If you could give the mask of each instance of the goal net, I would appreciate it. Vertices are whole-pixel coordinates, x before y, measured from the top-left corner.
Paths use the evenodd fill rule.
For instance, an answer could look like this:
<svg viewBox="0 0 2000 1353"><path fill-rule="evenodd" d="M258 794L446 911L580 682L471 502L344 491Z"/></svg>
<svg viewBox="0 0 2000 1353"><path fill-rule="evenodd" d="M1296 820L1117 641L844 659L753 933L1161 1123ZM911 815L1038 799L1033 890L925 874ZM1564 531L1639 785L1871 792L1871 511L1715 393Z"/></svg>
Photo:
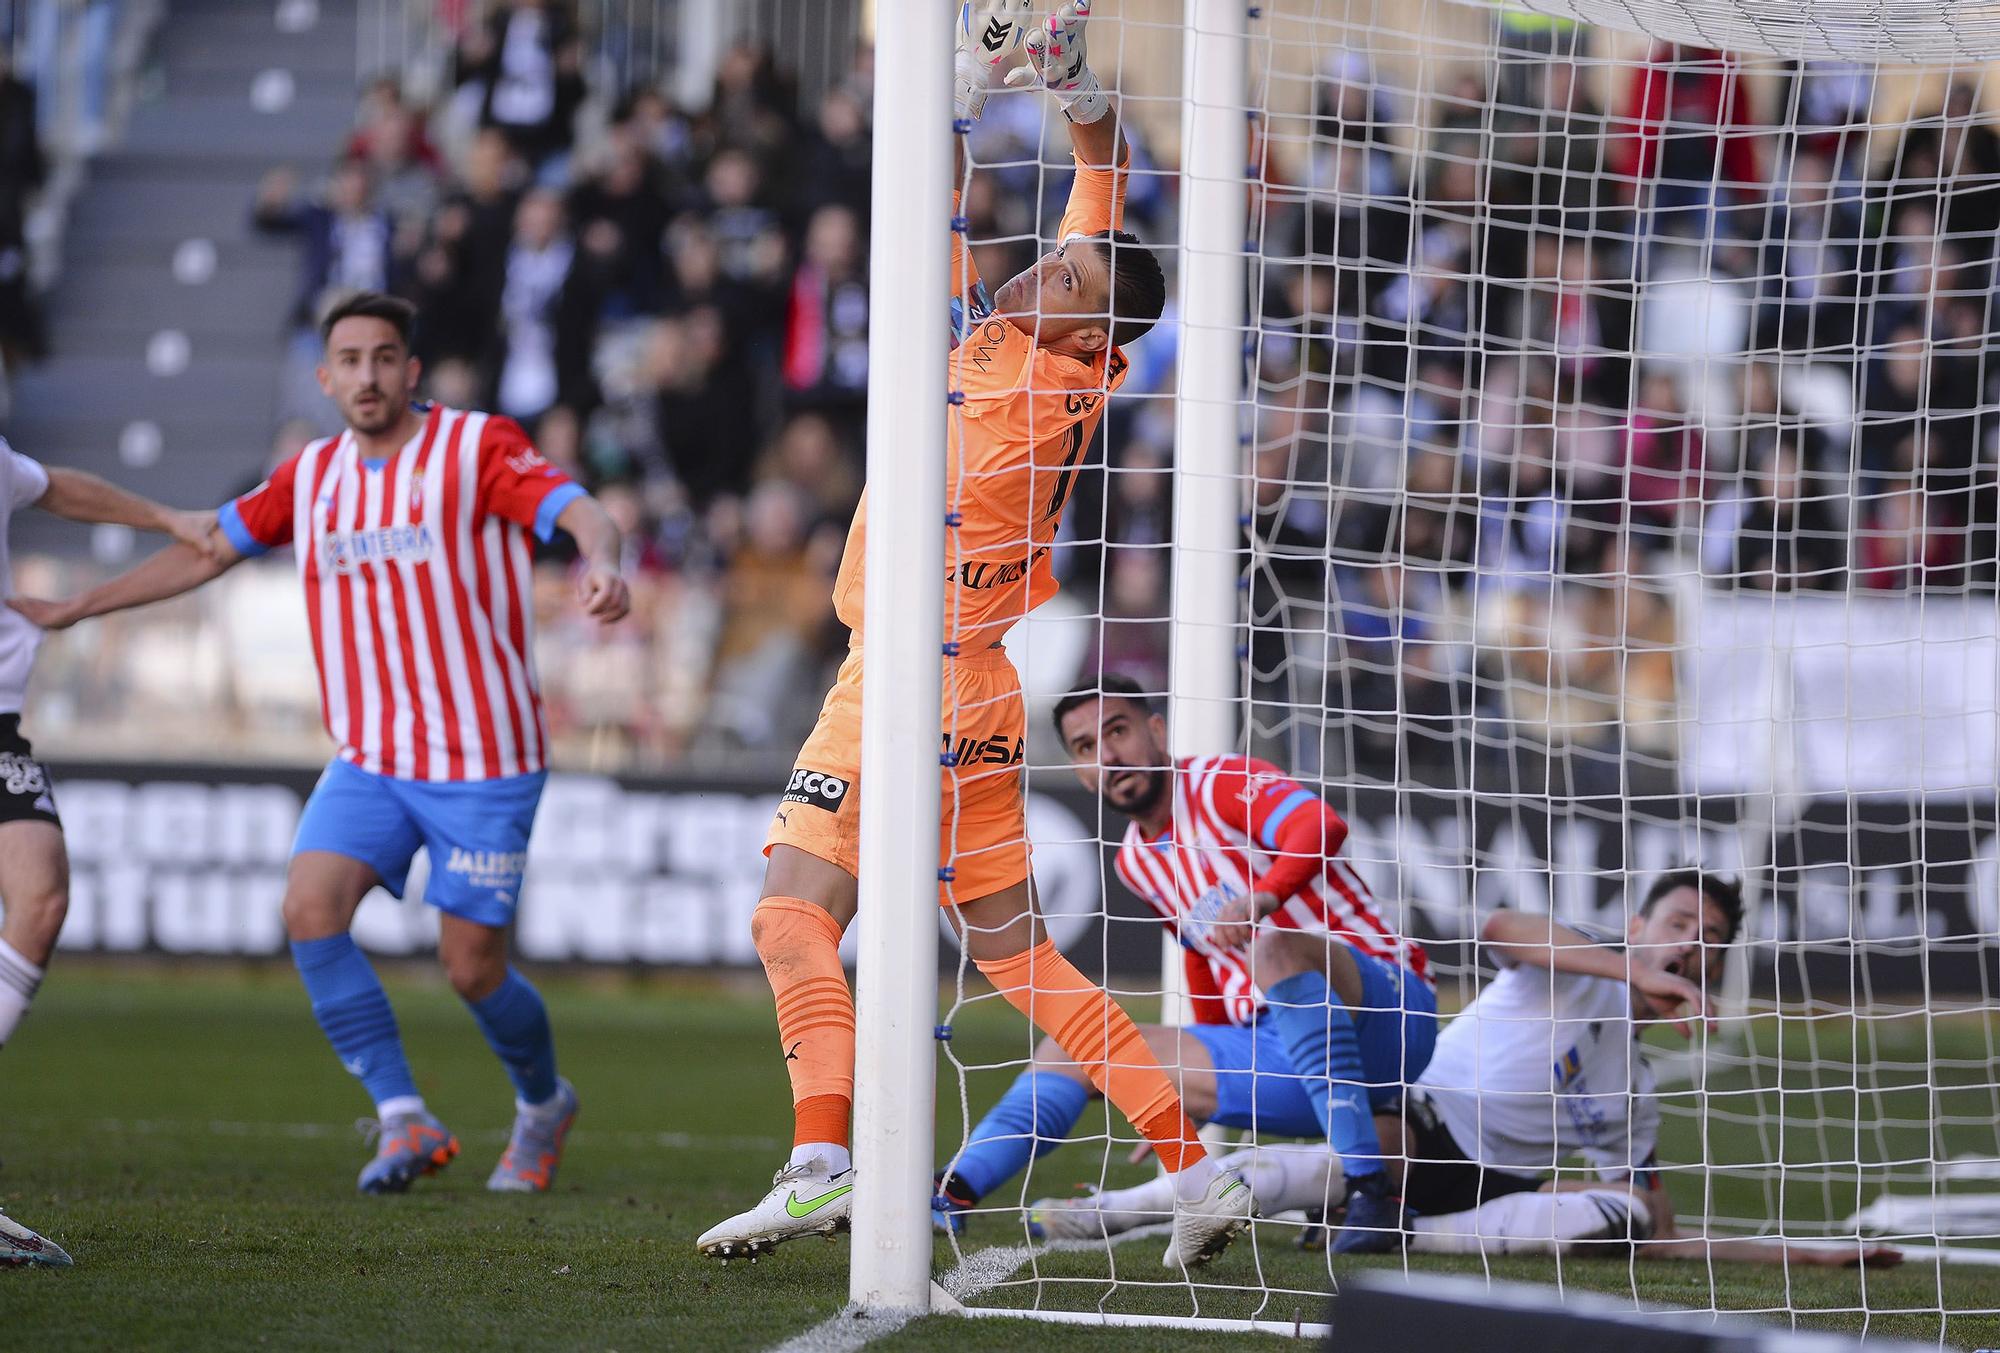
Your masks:
<svg viewBox="0 0 2000 1353"><path fill-rule="evenodd" d="M1995 7L1836 0L1547 0L1489 6L1438 0L1096 0L1088 47L1133 146L1125 220L1167 263L1167 317L1135 344L1095 436L1031 495L1064 509L1050 558L1064 589L1006 636L1029 708L1022 770L1039 893L1052 939L1141 1023L1187 1024L1189 964L1116 865L1129 817L1083 787L1050 712L1069 690L1129 678L1168 722L1166 770L1185 788L1194 757L1257 757L1324 800L1349 828L1338 854L1392 928L1424 945L1445 1025L1497 981L1488 918L1501 909L1622 936L1656 877L1687 865L1741 882L1744 920L1712 982L1713 1027L1614 1026L1635 1068L1613 1118L1656 1119L1655 1163L1682 1245L1533 1244L1484 1227L1416 1239L1385 1262L1400 1268L1526 1278L1658 1304L1991 1345L2000 1252L2000 827L2000 605L1996 604L1995 238L2000 232L2000 130L1986 64L2000 55ZM1017 1132L1033 1162L986 1187L935 1246L940 1287L968 1309L1058 1318L1311 1324L1351 1259L1306 1246L1346 1196L1324 1138L1211 1128L1216 1153L1244 1153L1266 1217L1212 1265L1163 1269L1164 1214L1109 1217L1096 1237L1053 1237L1035 1204L1154 1180L1131 1123L1095 1097L1049 1137L1040 1097ZM972 132L962 219L981 275L996 286L1054 247L1071 182L1068 127L1044 94L999 91ZM993 1107L1034 1069L1041 1038L961 955L945 965L934 1167L957 1169ZM1587 1140L1605 1093L1489 1030L1478 1055L1529 1061L1547 1076L1538 1141ZM990 749L962 739L989 720L945 685L946 806ZM1604 1162L1553 1150L1514 1173L1594 1180ZM984 488L968 470L946 508L947 561ZM1187 872L1194 824L1175 812L1161 870ZM1184 1032L1162 1060L1211 1066L1212 1051ZM1245 1021L1258 993L1228 990L1207 1012ZM1879 1243L1901 1251L1902 1266L1836 1267Z"/></svg>

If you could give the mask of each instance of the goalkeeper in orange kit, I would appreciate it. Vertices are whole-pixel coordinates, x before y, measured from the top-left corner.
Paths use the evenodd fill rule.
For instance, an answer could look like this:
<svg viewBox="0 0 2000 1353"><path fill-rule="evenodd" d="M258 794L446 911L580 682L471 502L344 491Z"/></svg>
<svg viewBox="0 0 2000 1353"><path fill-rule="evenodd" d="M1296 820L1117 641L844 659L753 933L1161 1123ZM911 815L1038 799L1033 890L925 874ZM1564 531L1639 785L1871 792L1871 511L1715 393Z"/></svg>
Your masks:
<svg viewBox="0 0 2000 1353"><path fill-rule="evenodd" d="M1207 1158L1172 1083L1130 1018L1056 950L1044 931L1033 892L1021 786L1025 717L1019 678L999 643L1005 630L1057 591L1049 556L1076 473L1128 364L1121 349L1150 330L1165 304L1165 279L1154 255L1121 227L1126 153L1114 101L1087 64L1088 0L1072 0L1043 23L1030 21L1025 0L961 10L954 99L961 132L976 118L1010 54L1024 44L1028 61L1005 77L1012 87L1043 86L1065 112L1077 168L1057 248L988 297L960 233L953 237L954 338L948 383L955 399L947 449L947 500L956 516L947 543L944 775L940 859L950 865L940 897L973 962L1005 998L1052 1038L1151 1144L1176 1183L1173 1234L1163 1262L1175 1271L1211 1258L1247 1225L1253 1208L1248 1185ZM698 1248L718 1258L755 1257L792 1238L844 1228L856 1186L849 1150L856 1016L837 947L857 908L865 500L851 527L834 594L837 615L854 632L850 652L798 759L769 834L764 889L753 918L753 940L775 993L779 1030L794 1101L794 1151L763 1201L701 1235Z"/></svg>

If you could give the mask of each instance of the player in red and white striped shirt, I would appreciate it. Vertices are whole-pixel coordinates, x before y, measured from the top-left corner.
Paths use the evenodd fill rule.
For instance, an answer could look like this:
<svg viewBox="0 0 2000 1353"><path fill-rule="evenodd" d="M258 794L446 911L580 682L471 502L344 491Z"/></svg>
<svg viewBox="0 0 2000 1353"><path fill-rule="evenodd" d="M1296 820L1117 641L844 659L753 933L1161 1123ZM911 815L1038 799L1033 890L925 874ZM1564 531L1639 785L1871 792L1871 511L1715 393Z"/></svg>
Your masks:
<svg viewBox="0 0 2000 1353"><path fill-rule="evenodd" d="M1083 784L1130 822L1116 860L1121 878L1156 910L1184 947L1199 1022L1192 1030L1142 1029L1163 1062L1178 1063L1180 1091L1191 1117L1276 1135L1324 1137L1341 1157L1348 1189L1346 1225L1334 1245L1342 1251L1381 1251L1400 1245L1400 1203L1391 1197L1372 1111L1394 1103L1428 1063L1436 1037L1436 1000L1422 948L1386 923L1361 876L1337 856L1348 828L1330 806L1270 764L1240 755L1170 759L1165 721L1130 680L1109 676L1058 701L1054 719ZM1063 1139L1082 1106L1081 1083L1046 1046L1030 1069L975 1129L940 1181L937 1207L946 1213L966 1208L1027 1162L1029 1150Z"/></svg>
<svg viewBox="0 0 2000 1353"><path fill-rule="evenodd" d="M292 949L317 1017L343 1064L375 1098L383 1129L378 1150L358 1180L364 1192L398 1191L449 1162L459 1145L418 1096L385 993L348 932L360 900L378 884L400 897L416 850L426 847L431 865L425 900L440 910L440 960L517 1087L514 1137L487 1185L501 1191L547 1190L578 1102L557 1073L547 1014L539 994L508 962L506 932L518 899L530 831L546 774L547 732L532 658L531 537L569 531L583 554L577 597L585 613L610 623L629 609L615 526L591 497L543 459L511 419L410 403L420 370L408 347L415 309L392 297L365 292L337 306L321 325L326 351L318 377L348 426L339 436L314 442L219 512L209 554L177 544L73 602L18 605L47 629L185 593L251 556L290 545L302 580L327 728L338 750L301 815L283 907Z"/></svg>

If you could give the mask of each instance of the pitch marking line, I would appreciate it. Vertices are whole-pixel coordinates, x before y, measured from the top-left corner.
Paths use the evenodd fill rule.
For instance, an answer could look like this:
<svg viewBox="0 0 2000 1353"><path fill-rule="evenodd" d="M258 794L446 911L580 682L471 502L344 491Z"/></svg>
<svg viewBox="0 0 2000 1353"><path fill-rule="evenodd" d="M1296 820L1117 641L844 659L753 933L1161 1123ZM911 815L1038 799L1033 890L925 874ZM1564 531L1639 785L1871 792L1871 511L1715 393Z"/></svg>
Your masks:
<svg viewBox="0 0 2000 1353"><path fill-rule="evenodd" d="M210 1120L97 1118L84 1121L83 1127L89 1131L131 1136L179 1136L200 1135L237 1138L334 1139L354 1136L355 1126L312 1122L271 1122ZM779 1148L778 1140L767 1136L701 1135L676 1132L648 1132L628 1130L594 1130L584 1126L575 1135L584 1140L674 1151L736 1151L769 1152ZM75 1126L71 1119L31 1118L16 1120L23 1128L67 1131ZM508 1140L509 1130L494 1128L460 1134L463 1140L501 1142Z"/></svg>
<svg viewBox="0 0 2000 1353"><path fill-rule="evenodd" d="M934 1281L957 1304L970 1301L1005 1282L1039 1254L1103 1250L1102 1240L1051 1241L1041 1246L995 1246L962 1254L961 1262ZM920 1313L898 1312L869 1317L850 1307L772 1348L769 1353L855 1353L871 1342L899 1331ZM1137 1228L1118 1237L1120 1241L1166 1235L1171 1228L1162 1225ZM1016 1315L1011 1311L994 1311L994 1315Z"/></svg>

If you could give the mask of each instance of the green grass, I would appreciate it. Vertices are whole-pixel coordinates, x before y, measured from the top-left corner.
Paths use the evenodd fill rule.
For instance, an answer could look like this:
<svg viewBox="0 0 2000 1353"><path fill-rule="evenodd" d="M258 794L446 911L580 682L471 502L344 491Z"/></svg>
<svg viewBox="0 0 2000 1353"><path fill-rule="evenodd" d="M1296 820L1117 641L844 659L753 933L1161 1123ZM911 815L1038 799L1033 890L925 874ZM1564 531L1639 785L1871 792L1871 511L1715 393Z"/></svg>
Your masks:
<svg viewBox="0 0 2000 1353"><path fill-rule="evenodd" d="M423 1091L466 1144L454 1168L399 1199L360 1198L351 1186L366 1151L348 1123L367 1106L322 1043L289 969L193 967L181 971L68 963L60 966L29 1023L0 1059L0 1205L71 1249L75 1270L0 1273L0 1325L7 1348L764 1348L836 1312L844 1301L846 1243L802 1242L757 1265L716 1266L692 1252L693 1235L760 1194L781 1157L787 1098L766 997L738 985L548 980L564 1068L581 1090L585 1108L556 1192L537 1198L489 1196L482 1187L511 1113L508 1088L461 1007L432 979L400 977L391 986ZM1991 1270L1910 1267L1863 1278L1846 1272L1793 1273L1788 1300L1804 1326L1859 1330L1865 1304L1871 1330L1966 1346L2000 1346L2000 1320L1938 1313L1993 1307ZM1512 1260L1485 1265L1493 1274L1697 1307L1785 1312L1783 1275L1747 1267ZM929 1319L873 1347L1013 1350L1030 1338L1061 1349L1284 1348L1277 1339ZM985 1303L1191 1313L1196 1295L1183 1285L1109 1285L1104 1254L1043 1255ZM1273 1289L1326 1290L1327 1260L1293 1251L1288 1228L1271 1227L1212 1267L1198 1296L1203 1314L1251 1315L1258 1266ZM1791 1104L1800 1113L1874 1112L1916 1127L1830 1129L1862 1162L1905 1150L1937 1116L1920 1090ZM1740 1068L1718 1079L1744 1088L1710 1145L1725 1160L1769 1159L1765 1135L1738 1123L1797 1090ZM954 1051L971 1064L1020 1055L1025 1031L990 1003L960 1013ZM1050 1193L1097 1173L1102 1150L1078 1145L1045 1159L1034 1187ZM1716 1177L1719 1210L1755 1216L1768 1186L1745 1169ZM1941 1072L1974 1085L1986 1030L1939 1025L1966 1065ZM1143 1239L1114 1251L1121 1275L1157 1275L1159 1241ZM1280 1293L1258 1312L1268 1319L1324 1318L1319 1301ZM1818 1181L1783 1195L1787 1210L1816 1217L1834 1184ZM948 1066L941 1080L940 1142L958 1141L957 1093ZM971 1075L974 1111L999 1092L1005 1072ZM1779 1142L1785 1156L1816 1160L1817 1137ZM968 1249L1009 1240L991 1220L968 1237ZM1478 1261L1425 1260L1410 1267L1479 1272ZM1681 1159L1693 1159L1692 1124L1675 1120ZM1908 1057L1876 1042L1870 1056ZM1819 1055L1838 1045L1820 1030Z"/></svg>

